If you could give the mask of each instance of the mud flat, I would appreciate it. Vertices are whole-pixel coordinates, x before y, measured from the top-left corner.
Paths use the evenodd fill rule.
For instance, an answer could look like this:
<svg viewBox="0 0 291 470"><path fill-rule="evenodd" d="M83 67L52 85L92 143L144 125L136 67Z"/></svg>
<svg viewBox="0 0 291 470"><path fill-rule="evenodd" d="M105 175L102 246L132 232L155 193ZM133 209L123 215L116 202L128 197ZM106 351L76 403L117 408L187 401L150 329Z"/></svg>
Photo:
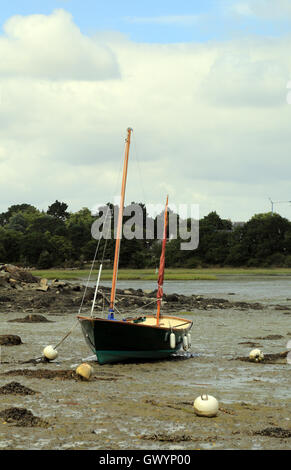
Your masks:
<svg viewBox="0 0 291 470"><path fill-rule="evenodd" d="M78 301L85 291L61 288L49 286L49 290L39 291L25 287L21 290L5 287L0 289L0 296L11 299L0 303L0 334L19 336L21 343L1 345L0 384L0 449L101 449L105 450L132 449L185 450L202 449L290 449L291 431L290 365L288 355L280 356L291 339L290 311L291 301L286 301L284 308L278 310L274 302L263 306L254 301L247 304L194 296L179 296L166 299L167 310L180 311L187 310L187 317L193 320L191 353L163 361L135 362L100 366L91 355L78 325L60 347L58 359L50 363L29 363L30 359L39 357L45 345L56 343L75 325ZM219 402L219 413L214 419L195 416L193 409L193 400L203 392L216 397ZM125 290L118 294L124 297L123 309L133 313L138 298L147 303L155 300L155 293ZM260 347L266 356L275 354L270 361L255 364L245 360L253 347ZM93 375L89 382L81 380L75 374L76 366L85 360L93 366ZM18 321L33 312L53 321ZM58 300L51 300L46 307L41 303L37 307L37 301L50 298ZM89 309L91 302L89 297L84 309Z"/></svg>

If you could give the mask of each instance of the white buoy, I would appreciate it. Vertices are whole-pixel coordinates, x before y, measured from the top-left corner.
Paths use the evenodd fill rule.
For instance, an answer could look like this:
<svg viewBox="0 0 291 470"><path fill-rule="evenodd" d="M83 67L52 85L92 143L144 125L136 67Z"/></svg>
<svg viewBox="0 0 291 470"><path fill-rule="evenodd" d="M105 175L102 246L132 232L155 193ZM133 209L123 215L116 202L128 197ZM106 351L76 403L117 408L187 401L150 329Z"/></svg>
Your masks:
<svg viewBox="0 0 291 470"><path fill-rule="evenodd" d="M199 416L212 417L216 416L218 412L219 406L218 402L215 397L211 396L212 395L203 394L195 399L193 406L194 408L194 412Z"/></svg>
<svg viewBox="0 0 291 470"><path fill-rule="evenodd" d="M76 368L76 373L82 377L87 380L89 380L93 372L93 368L87 363L83 363Z"/></svg>
<svg viewBox="0 0 291 470"><path fill-rule="evenodd" d="M43 351L43 355L49 360L54 360L58 356L58 352L57 351L52 345L49 345L45 347Z"/></svg>
<svg viewBox="0 0 291 470"><path fill-rule="evenodd" d="M191 335L189 332L187 335L188 343L188 347L191 348Z"/></svg>
<svg viewBox="0 0 291 470"><path fill-rule="evenodd" d="M172 332L170 335L170 345L171 349L174 349L176 345L176 338L174 333Z"/></svg>
<svg viewBox="0 0 291 470"><path fill-rule="evenodd" d="M186 352L188 349L188 340L187 335L184 335L183 338L183 348Z"/></svg>
<svg viewBox="0 0 291 470"><path fill-rule="evenodd" d="M249 354L249 358L251 361L258 362L264 359L264 355L262 351L259 349L253 349Z"/></svg>

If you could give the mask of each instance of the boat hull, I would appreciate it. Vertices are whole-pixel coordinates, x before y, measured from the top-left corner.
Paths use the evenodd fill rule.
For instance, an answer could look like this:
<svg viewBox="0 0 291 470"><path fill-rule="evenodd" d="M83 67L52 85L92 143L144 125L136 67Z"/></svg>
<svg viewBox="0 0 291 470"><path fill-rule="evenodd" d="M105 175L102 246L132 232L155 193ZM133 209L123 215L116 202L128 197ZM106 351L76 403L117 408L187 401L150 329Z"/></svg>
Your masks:
<svg viewBox="0 0 291 470"><path fill-rule="evenodd" d="M173 329L145 325L141 323L136 323L124 321L107 320L100 318L78 317L86 342L97 358L99 364L113 363L135 359L157 359L169 357L178 351L183 347L183 338L192 327L192 322L187 322L184 329L174 329L175 337L175 348L170 348L170 335Z"/></svg>

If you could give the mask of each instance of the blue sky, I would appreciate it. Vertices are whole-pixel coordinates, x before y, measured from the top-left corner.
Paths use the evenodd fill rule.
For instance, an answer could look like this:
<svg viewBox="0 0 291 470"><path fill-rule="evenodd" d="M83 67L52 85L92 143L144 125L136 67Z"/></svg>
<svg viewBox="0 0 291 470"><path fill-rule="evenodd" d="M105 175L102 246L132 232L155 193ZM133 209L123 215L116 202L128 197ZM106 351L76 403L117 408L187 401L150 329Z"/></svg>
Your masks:
<svg viewBox="0 0 291 470"><path fill-rule="evenodd" d="M53 10L61 8L71 13L75 22L83 33L90 35L101 30L122 32L132 40L138 42L161 43L189 42L194 41L203 42L211 40L221 40L239 36L259 35L268 36L280 36L290 30L290 22L285 19L283 9L281 16L263 15L258 14L264 3L268 4L269 0L182 0L161 0L157 1L151 0L144 2L129 0L110 0L106 1L90 0L16 0L1 4L0 19L1 27L12 15L50 14ZM251 11L254 4L256 11Z"/></svg>

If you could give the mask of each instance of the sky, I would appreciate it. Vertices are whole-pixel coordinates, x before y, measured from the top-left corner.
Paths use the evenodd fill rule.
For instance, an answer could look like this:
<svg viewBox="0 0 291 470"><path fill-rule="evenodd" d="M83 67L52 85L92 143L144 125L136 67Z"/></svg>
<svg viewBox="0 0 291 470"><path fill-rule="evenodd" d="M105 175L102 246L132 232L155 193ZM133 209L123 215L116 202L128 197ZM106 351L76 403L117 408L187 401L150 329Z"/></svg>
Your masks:
<svg viewBox="0 0 291 470"><path fill-rule="evenodd" d="M149 1L145 2L76 0L13 0L0 6L0 213L12 205L26 202L44 210L57 199L67 203L71 212L86 207L92 209L109 201L118 201L126 128L133 127L126 200L161 205L168 194L171 207L199 205L200 218L215 210L222 218L245 222L255 214L270 211L272 199L276 212L291 220L291 171L290 146L291 94L291 2L287 0L259 0Z"/></svg>

